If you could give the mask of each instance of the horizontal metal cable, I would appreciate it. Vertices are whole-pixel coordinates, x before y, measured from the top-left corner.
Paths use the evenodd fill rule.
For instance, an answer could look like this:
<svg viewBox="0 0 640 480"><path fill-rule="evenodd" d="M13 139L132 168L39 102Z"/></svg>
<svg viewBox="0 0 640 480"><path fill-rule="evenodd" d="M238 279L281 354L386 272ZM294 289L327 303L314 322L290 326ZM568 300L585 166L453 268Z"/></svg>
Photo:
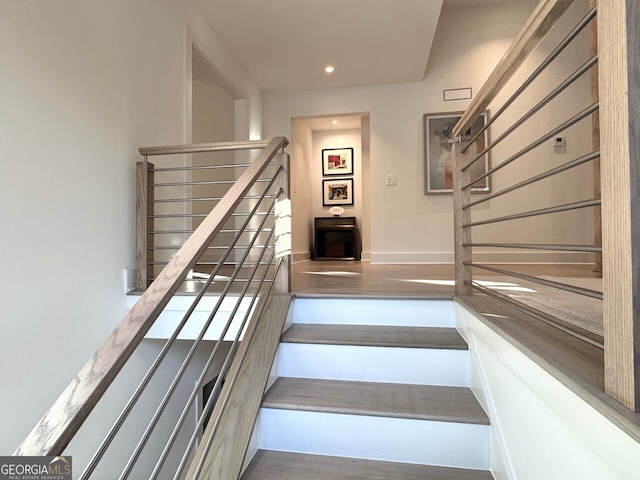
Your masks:
<svg viewBox="0 0 640 480"><path fill-rule="evenodd" d="M239 263L236 261L197 261L195 265L204 266L217 265L219 264L233 266ZM168 263L168 261L161 262L157 262L148 262L148 265L157 266L166 266ZM249 265L253 265L253 262L244 262ZM268 247L272 248L275 246L271 245ZM186 280L191 280L187 278Z"/></svg>
<svg viewBox="0 0 640 480"><path fill-rule="evenodd" d="M208 216L208 212L203 214L171 214L151 215L147 218L161 219L184 218L205 218ZM257 216L268 215L268 212L257 212L253 214L249 212L235 212L231 214L232 217L236 217L253 215Z"/></svg>
<svg viewBox="0 0 640 480"><path fill-rule="evenodd" d="M194 232L194 230L155 230L148 233L153 234L190 234ZM223 229L218 232L221 233L235 233L239 231L238 229ZM251 233L255 232L255 229L245 229L245 232Z"/></svg>
<svg viewBox="0 0 640 480"><path fill-rule="evenodd" d="M194 265L199 266L205 266L216 265L220 262L214 261L199 261ZM223 265L238 265L241 263L237 261L225 261ZM264 245L254 246L257 248L275 248L275 245L262 244ZM253 261L245 261L243 265L251 266L256 263ZM254 247L250 247L249 250L253 249Z"/></svg>
<svg viewBox="0 0 640 480"><path fill-rule="evenodd" d="M534 81L589 23L595 16L597 12L597 8L592 8L581 21L546 58L540 65L524 82L514 93L492 117L487 123L470 141L461 151L463 154L468 149L479 136L483 134L485 130L499 118L504 112Z"/></svg>
<svg viewBox="0 0 640 480"><path fill-rule="evenodd" d="M218 201L222 199L222 197L190 197L186 198L167 198L150 200L149 203L183 203L187 202L210 201ZM260 196L252 195L248 195L244 197L243 201L249 200L253 200L261 198ZM268 195L263 198L274 198L274 195Z"/></svg>
<svg viewBox="0 0 640 480"><path fill-rule="evenodd" d="M490 169L485 173L476 178L470 183L462 187L463 191L469 188L478 181L485 178L506 166L530 151L541 145L561 132L572 126L581 120L587 117L599 109L599 103L596 102L584 110L552 130L517 153L495 167Z"/></svg>
<svg viewBox="0 0 640 480"><path fill-rule="evenodd" d="M178 250L183 246L181 245L170 246L150 246L147 250L161 250L165 251L170 250ZM215 249L226 249L227 247L225 244L220 246L211 246L207 247L208 250ZM239 245L235 244L232 248L236 249L247 248L247 245Z"/></svg>
<svg viewBox="0 0 640 480"><path fill-rule="evenodd" d="M503 248L528 249L543 250L566 251L587 252L602 253L602 247L594 245L580 245L558 244L535 244L513 243L491 243L473 242L471 243L463 243L463 247L480 247Z"/></svg>
<svg viewBox="0 0 640 480"><path fill-rule="evenodd" d="M537 182L568 170L600 157L600 151L596 151L579 158L560 166L547 171L499 191L493 193L485 196L475 201L469 203L462 206L463 210L490 200L500 196Z"/></svg>
<svg viewBox="0 0 640 480"><path fill-rule="evenodd" d="M517 301L508 296L474 282L464 282L468 285L482 293L493 298L532 317L564 332L572 336L604 350L604 340L601 336L585 330L578 327L565 325L565 322L560 323L556 318L527 305L522 302Z"/></svg>
<svg viewBox="0 0 640 480"><path fill-rule="evenodd" d="M235 180L212 180L210 181L183 181L173 182L153 183L148 185L151 187L157 188L164 187L189 186L206 185L230 185L235 183Z"/></svg>
<svg viewBox="0 0 640 480"><path fill-rule="evenodd" d="M231 185L236 183L236 180L212 180L210 181L195 181L173 182L153 183L148 186L158 188L161 187L191 186L206 185ZM267 178L265 179L257 179L255 183L263 183L271 180Z"/></svg>
<svg viewBox="0 0 640 480"><path fill-rule="evenodd" d="M467 228L482 225L517 219L527 218L535 216L550 214L597 206L601 204L601 199L591 199L593 200L588 200L551 207L504 216L470 223L461 225L463 228Z"/></svg>
<svg viewBox="0 0 640 480"><path fill-rule="evenodd" d="M250 167L251 163L246 163L244 164L231 164L217 165L195 166L185 166L163 167L156 167L149 169L153 172L167 172L184 171L207 170L217 169L242 168Z"/></svg>
<svg viewBox="0 0 640 480"><path fill-rule="evenodd" d="M254 280L250 280L246 278L239 278L235 280L238 283L243 283L247 282L252 283L250 282L255 282ZM191 279L185 278L182 283L189 282L196 282L202 279ZM155 280L155 277L152 277L151 280ZM212 283L217 283L213 281L212 279Z"/></svg>
<svg viewBox="0 0 640 480"><path fill-rule="evenodd" d="M602 300L603 298L603 293L589 289L579 287L559 282L543 279L539 277L533 276L489 266L484 264L479 264L471 262L462 262L467 266L493 272L531 282L586 296Z"/></svg>
<svg viewBox="0 0 640 480"><path fill-rule="evenodd" d="M590 59L564 81L524 115L514 123L494 141L489 145L466 165L461 168L464 172L506 138L550 102L597 63L598 59L597 55Z"/></svg>

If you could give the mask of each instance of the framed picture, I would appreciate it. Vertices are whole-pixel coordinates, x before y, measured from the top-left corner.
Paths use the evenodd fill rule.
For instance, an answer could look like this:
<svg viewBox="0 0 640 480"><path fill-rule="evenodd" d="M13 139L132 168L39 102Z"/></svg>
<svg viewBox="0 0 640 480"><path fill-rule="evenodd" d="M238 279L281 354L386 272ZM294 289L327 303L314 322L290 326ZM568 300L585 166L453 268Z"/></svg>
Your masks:
<svg viewBox="0 0 640 480"><path fill-rule="evenodd" d="M448 142L453 129L462 116L463 112L451 112L453 113L430 114L424 114L424 145L425 167L425 194L443 194L452 193L453 183L453 173L454 169L452 151L452 144ZM476 179L489 170L489 156L487 152L483 157L475 162L470 168L471 179ZM463 140L469 140L487 124L489 112L485 111L472 126L462 136ZM488 144L488 130L485 130L469 148L471 158L475 158L477 153L482 152ZM485 177L472 185L471 189L472 193L490 193L489 177Z"/></svg>
<svg viewBox="0 0 640 480"><path fill-rule="evenodd" d="M353 189L354 183L353 178L341 178L339 179L323 180L323 206L344 205L354 205Z"/></svg>
<svg viewBox="0 0 640 480"><path fill-rule="evenodd" d="M353 175L353 156L354 148L340 148L338 149L322 149L322 170L323 176L338 175Z"/></svg>

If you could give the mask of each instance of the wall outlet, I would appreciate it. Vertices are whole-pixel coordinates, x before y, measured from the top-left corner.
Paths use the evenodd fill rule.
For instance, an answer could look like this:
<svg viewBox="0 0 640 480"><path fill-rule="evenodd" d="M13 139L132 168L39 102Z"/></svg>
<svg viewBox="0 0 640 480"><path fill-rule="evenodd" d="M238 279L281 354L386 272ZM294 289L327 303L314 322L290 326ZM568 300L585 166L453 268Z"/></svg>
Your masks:
<svg viewBox="0 0 640 480"><path fill-rule="evenodd" d="M397 176L395 175L386 175L385 180L385 185L388 186L396 186L397 184Z"/></svg>
<svg viewBox="0 0 640 480"><path fill-rule="evenodd" d="M556 136L558 137L554 137L554 147L562 147L566 146L566 137L562 136Z"/></svg>

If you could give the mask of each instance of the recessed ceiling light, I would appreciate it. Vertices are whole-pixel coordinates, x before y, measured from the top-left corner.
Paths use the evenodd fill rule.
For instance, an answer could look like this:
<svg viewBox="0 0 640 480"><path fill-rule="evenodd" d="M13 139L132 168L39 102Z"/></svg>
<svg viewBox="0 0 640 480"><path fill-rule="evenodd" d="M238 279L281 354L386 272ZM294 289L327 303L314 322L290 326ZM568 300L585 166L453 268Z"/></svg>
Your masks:
<svg viewBox="0 0 640 480"><path fill-rule="evenodd" d="M329 73L333 73L335 69L334 68L334 67L330 65L325 67L325 72L331 74Z"/></svg>

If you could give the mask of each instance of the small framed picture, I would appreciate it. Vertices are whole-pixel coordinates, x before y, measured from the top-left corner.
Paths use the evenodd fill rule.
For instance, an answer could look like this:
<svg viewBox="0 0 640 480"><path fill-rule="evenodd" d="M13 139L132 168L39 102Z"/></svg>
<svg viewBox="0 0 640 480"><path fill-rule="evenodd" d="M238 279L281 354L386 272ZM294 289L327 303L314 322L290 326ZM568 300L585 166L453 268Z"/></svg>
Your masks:
<svg viewBox="0 0 640 480"><path fill-rule="evenodd" d="M354 183L353 178L343 178L339 179L323 180L323 206L344 205L354 205L353 189Z"/></svg>
<svg viewBox="0 0 640 480"><path fill-rule="evenodd" d="M460 119L464 112L452 112L454 113L424 114L424 145L425 167L425 194L447 194L452 193L454 169L452 151L452 145L449 141L451 136L451 132ZM471 166L471 179L480 177L489 170L489 154L485 153L480 159ZM485 110L469 130L462 135L462 140L469 140L486 125L489 113ZM469 150L474 156L484 150L488 144L488 129L470 146ZM472 184L471 193L487 193L491 191L489 177L485 177Z"/></svg>
<svg viewBox="0 0 640 480"><path fill-rule="evenodd" d="M352 175L354 166L353 163L353 157L354 149L350 147L351 148L327 149L322 149L322 172L323 176L340 175Z"/></svg>

